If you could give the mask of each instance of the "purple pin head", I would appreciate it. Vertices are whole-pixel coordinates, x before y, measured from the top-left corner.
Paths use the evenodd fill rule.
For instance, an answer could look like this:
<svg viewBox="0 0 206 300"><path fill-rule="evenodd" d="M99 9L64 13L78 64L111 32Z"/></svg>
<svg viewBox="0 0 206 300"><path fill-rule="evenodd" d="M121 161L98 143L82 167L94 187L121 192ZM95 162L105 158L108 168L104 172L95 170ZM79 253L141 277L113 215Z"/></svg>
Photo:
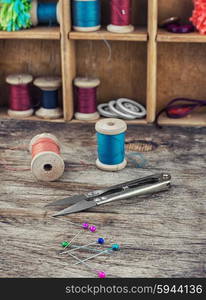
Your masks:
<svg viewBox="0 0 206 300"><path fill-rule="evenodd" d="M89 228L89 224L87 223L83 223L82 226L84 229L88 229Z"/></svg>
<svg viewBox="0 0 206 300"><path fill-rule="evenodd" d="M96 231L96 227L92 225L92 226L89 227L89 229L91 232L95 232Z"/></svg>

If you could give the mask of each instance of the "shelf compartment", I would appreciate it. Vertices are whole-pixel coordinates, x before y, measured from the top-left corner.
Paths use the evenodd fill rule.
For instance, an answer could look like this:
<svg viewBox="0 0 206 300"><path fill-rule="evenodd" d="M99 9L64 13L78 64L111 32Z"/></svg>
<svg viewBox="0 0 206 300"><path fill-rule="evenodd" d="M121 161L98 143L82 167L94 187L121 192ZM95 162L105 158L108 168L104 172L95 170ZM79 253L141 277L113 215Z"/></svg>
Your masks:
<svg viewBox="0 0 206 300"><path fill-rule="evenodd" d="M125 34L115 33L108 32L106 29L102 29L98 31L94 32L87 32L89 33L73 31L69 33L69 38L73 40L103 40L122 41L139 41L146 42L148 39L147 29L145 28L137 28L133 31L135 32Z"/></svg>
<svg viewBox="0 0 206 300"><path fill-rule="evenodd" d="M49 122L62 123L66 121L62 118L58 119L43 119L39 118L34 115L31 116L26 118L11 118L7 113L7 108L3 107L1 107L0 110L0 120L4 119L9 120L13 119L18 120L22 120L39 121ZM148 123L147 122L146 119L138 119L134 120L125 120L125 122L129 125L136 124L140 125L144 125ZM103 118L99 118L98 120L90 121L84 121L73 119L67 123L87 124L85 123L94 124Z"/></svg>
<svg viewBox="0 0 206 300"><path fill-rule="evenodd" d="M158 122L160 125L179 126L206 126L206 112L193 112L192 114L187 116L183 118L177 119L168 118L166 115L166 114L161 115Z"/></svg>
<svg viewBox="0 0 206 300"><path fill-rule="evenodd" d="M201 35L200 33L196 32L189 33L185 34L178 34L169 32L163 29L159 29L158 31L157 38L157 42L164 42L189 43L206 43L206 35Z"/></svg>
<svg viewBox="0 0 206 300"><path fill-rule="evenodd" d="M0 31L0 39L31 39L50 40L60 40L60 28L58 27L42 27L38 26L30 29L22 30L11 32L4 31Z"/></svg>
<svg viewBox="0 0 206 300"><path fill-rule="evenodd" d="M7 108L5 107L0 107L0 120L5 119L9 120L13 119L18 120L22 120L39 121L43 121L59 123L65 122L63 118L50 120L48 119L43 119L39 118L34 115L30 116L31 117L21 118L13 118L9 116L7 112Z"/></svg>

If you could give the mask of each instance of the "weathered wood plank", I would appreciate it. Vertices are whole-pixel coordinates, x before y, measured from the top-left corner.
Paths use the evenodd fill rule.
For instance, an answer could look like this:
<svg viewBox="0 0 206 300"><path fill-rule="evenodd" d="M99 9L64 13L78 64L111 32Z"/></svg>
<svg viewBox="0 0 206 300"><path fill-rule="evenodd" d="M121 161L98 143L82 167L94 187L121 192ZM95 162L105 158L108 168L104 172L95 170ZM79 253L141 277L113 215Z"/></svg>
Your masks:
<svg viewBox="0 0 206 300"><path fill-rule="evenodd" d="M118 173L108 173L98 170L95 165L96 151L96 143L94 125L78 124L53 124L45 122L19 121L7 121L0 122L0 183L1 187L0 204L0 277L91 277L96 276L83 266L73 266L74 260L70 258L62 258L58 256L59 244L63 240L72 238L80 228L62 220L68 220L79 224L84 221L94 224L98 227L98 232L93 235L88 233L77 238L76 243L85 244L99 236L105 237L108 247L113 241L121 244L121 251L110 256L105 261L105 256L99 257L89 263L92 267L106 271L110 277L205 277L206 273L205 257L206 247L205 231L206 227L205 183L206 145L206 128L165 128L159 131L152 126L128 126L127 141L143 140L156 142L157 146L153 151L143 153L147 163L144 168L138 168L130 161L127 168ZM173 177L173 186L171 191L152 196L112 203L84 212L57 219L50 218L53 211L43 208L46 204L62 197L122 182L139 177L162 171L169 171ZM20 171L29 168L31 158L30 153L26 150L32 136L42 132L51 132L57 136L62 144L62 155L66 163L66 169L64 175L58 182L48 183L37 182L29 170ZM85 257L91 254L82 251L78 256ZM8 170L9 166L18 170L16 171Z"/></svg>

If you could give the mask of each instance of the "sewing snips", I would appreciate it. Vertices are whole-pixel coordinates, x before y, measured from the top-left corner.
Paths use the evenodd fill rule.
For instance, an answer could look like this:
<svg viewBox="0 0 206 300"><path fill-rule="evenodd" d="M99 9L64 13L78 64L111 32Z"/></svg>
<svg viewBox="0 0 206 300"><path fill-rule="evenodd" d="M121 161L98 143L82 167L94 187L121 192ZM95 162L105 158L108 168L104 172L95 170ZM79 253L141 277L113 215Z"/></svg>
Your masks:
<svg viewBox="0 0 206 300"><path fill-rule="evenodd" d="M112 186L108 188L93 191L83 194L71 196L51 203L45 206L62 207L67 207L52 216L54 217L61 216L82 211L104 204L114 201L127 199L132 197L146 195L168 190L171 185L171 175L167 173L160 174L156 174L142 178L140 178L120 184Z"/></svg>

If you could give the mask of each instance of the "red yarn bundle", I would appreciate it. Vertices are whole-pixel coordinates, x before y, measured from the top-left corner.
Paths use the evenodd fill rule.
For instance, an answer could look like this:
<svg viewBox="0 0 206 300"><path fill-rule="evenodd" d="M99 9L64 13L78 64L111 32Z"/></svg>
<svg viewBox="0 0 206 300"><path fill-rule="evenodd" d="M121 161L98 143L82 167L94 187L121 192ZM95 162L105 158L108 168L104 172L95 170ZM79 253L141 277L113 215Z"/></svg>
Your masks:
<svg viewBox="0 0 206 300"><path fill-rule="evenodd" d="M190 19L190 20L196 28L201 34L206 34L206 0L193 0L194 4L194 8L192 16Z"/></svg>

